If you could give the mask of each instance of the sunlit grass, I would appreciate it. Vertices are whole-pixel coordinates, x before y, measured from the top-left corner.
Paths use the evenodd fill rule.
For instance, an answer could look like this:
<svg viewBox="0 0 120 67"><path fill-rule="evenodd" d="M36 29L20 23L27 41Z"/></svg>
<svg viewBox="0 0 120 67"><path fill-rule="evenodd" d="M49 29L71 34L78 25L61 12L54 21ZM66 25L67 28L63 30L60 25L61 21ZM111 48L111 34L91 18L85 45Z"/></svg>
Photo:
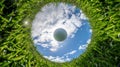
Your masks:
<svg viewBox="0 0 120 67"><path fill-rule="evenodd" d="M109 1L107 0L103 1L99 0L55 0L18 0L14 0L15 2L13 3L7 0L1 0L0 3L0 67L10 67L8 66L15 67L25 67L23 66L30 67L75 67L115 67L119 65L120 65L120 36L119 38L120 32L120 2ZM69 3L75 5L84 11L82 12L85 13L89 20L90 24L92 27L93 32L92 36L92 40L87 49L86 52L79 57L70 62L67 62L62 64L51 62L50 61L45 59L37 52L33 46L33 44L31 38L31 29L31 25L25 26L23 24L25 19L28 18L30 25L35 15L40 9L42 7L46 4L51 2L62 2Z"/></svg>

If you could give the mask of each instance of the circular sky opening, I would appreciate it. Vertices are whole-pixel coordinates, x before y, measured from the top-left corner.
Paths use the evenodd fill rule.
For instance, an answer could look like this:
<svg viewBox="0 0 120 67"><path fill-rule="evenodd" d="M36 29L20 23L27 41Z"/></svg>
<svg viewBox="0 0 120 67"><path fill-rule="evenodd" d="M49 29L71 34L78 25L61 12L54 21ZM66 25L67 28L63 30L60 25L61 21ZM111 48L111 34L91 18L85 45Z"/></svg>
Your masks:
<svg viewBox="0 0 120 67"><path fill-rule="evenodd" d="M64 41L65 40L67 36L67 32L63 29L61 28L59 28L55 30L54 33L54 38L58 41Z"/></svg>
<svg viewBox="0 0 120 67"><path fill-rule="evenodd" d="M44 58L51 60L49 61L57 62L61 63L71 61L73 59L78 57L85 52L86 49L91 40L92 30L90 25L88 21L88 19L80 9L75 6L70 4L60 3L50 3L41 8L41 9L36 15L32 23L31 34L33 41L37 51L41 54L42 54Z"/></svg>

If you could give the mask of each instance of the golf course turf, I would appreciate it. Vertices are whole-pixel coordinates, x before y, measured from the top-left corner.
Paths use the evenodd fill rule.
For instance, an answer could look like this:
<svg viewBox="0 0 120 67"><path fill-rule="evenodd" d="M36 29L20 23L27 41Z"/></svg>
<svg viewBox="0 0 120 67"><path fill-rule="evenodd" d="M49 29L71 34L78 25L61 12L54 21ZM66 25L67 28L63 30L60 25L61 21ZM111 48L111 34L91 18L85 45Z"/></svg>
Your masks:
<svg viewBox="0 0 120 67"><path fill-rule="evenodd" d="M0 0L0 67L119 67L120 65L120 2L109 0ZM45 5L49 3L58 3L61 2L66 3L74 5L82 10L85 15L87 16L89 21L92 28L92 37L91 42L88 46L86 51L81 55L77 58L72 60L73 61L62 63L58 63L52 62L42 57L42 55L38 53L33 45L33 42L31 36L31 24L37 12ZM29 25L24 25L25 20L29 20Z"/></svg>

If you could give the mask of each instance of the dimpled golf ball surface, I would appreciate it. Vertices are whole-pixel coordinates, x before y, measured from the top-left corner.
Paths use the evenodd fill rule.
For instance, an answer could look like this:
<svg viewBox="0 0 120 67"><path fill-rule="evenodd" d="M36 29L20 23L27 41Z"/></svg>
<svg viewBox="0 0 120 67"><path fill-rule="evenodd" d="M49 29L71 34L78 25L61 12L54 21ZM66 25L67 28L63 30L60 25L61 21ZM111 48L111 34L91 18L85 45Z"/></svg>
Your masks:
<svg viewBox="0 0 120 67"><path fill-rule="evenodd" d="M60 28L58 29L56 29L54 33L54 38L58 41L64 41L66 39L67 35L67 33L64 29Z"/></svg>
<svg viewBox="0 0 120 67"><path fill-rule="evenodd" d="M45 58L51 61L61 63L70 61L75 58L77 58L82 54L84 53L87 47L91 40L92 30L90 25L88 21L88 17L87 19L85 15L80 9L75 6L70 4L60 3L54 4L56 3L51 3L47 4L43 7L38 12L33 20L32 25L31 31L31 35L33 40L34 46L35 46L37 51Z"/></svg>

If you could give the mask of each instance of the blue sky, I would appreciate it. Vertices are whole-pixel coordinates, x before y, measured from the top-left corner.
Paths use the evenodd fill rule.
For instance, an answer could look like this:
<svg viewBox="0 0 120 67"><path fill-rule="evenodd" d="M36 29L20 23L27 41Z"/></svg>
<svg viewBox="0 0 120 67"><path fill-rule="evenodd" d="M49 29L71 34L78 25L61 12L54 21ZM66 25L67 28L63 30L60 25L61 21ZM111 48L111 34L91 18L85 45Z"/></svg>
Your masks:
<svg viewBox="0 0 120 67"><path fill-rule="evenodd" d="M32 26L31 34L33 39L34 45L39 53L41 53L43 56L44 57L52 61L57 62L63 62L70 61L74 58L76 58L82 54L85 50L87 46L90 42L91 41L91 37L92 31L90 26L88 20L80 9L76 8L76 6L70 5L63 3L59 3L57 7L54 3L50 3L42 8L40 12L39 11L33 21ZM59 28L64 28L62 29L66 30L66 31L68 35L66 39L67 40L65 40L61 42L56 41L53 36L54 31Z"/></svg>

